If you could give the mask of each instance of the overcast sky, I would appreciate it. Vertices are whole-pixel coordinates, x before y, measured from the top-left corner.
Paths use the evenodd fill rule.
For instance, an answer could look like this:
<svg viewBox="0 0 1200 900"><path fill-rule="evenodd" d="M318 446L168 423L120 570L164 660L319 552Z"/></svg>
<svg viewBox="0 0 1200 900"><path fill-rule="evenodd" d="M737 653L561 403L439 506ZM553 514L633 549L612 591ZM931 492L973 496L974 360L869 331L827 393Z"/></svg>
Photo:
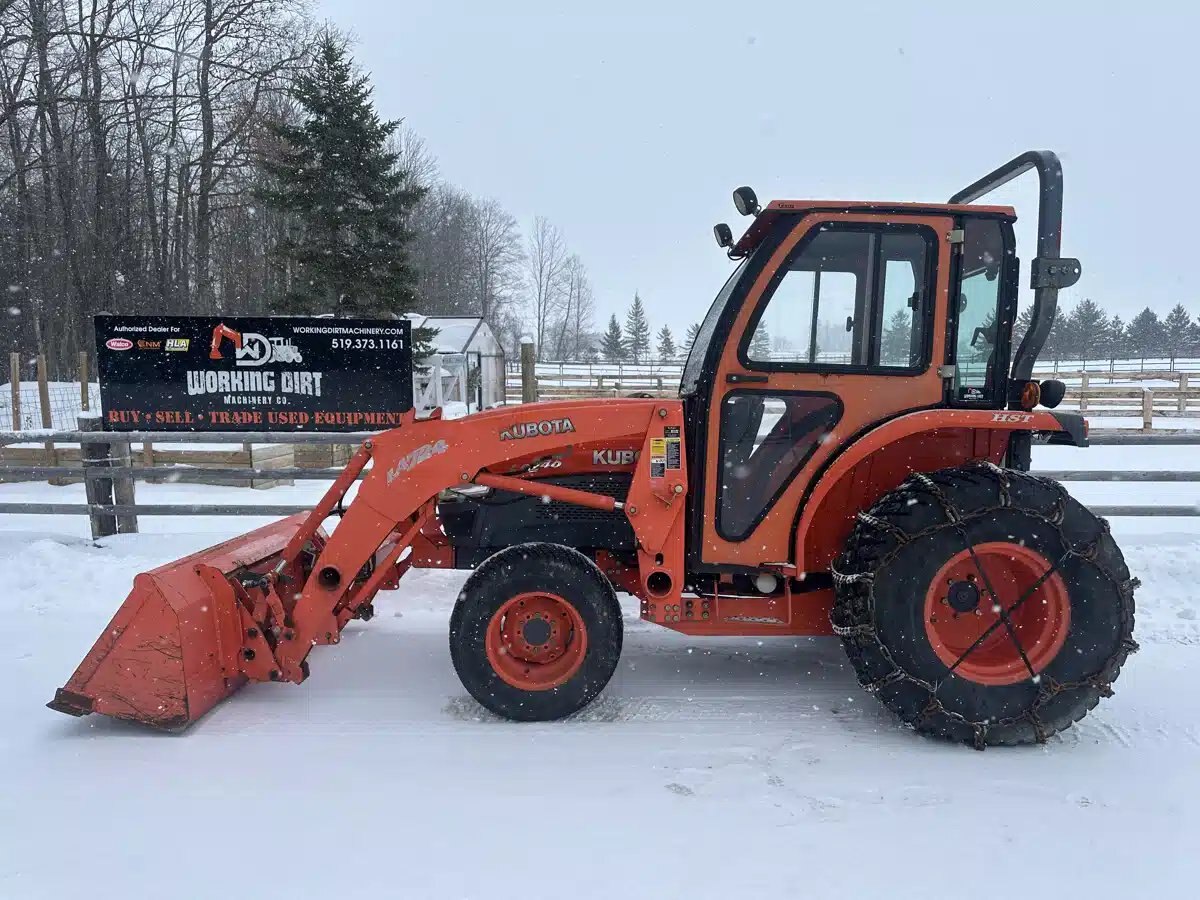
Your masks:
<svg viewBox="0 0 1200 900"><path fill-rule="evenodd" d="M427 140L445 178L477 195L495 196L525 225L537 214L551 218L587 265L597 298L599 325L640 291L656 329L664 320L678 331L701 317L732 266L711 240L711 224L728 220L738 235L745 226L730 203L730 190L742 183L755 187L760 199L942 200L1022 149L1054 148L1064 161L1066 210L1063 252L1083 260L1084 277L1064 301L1088 296L1128 318L1147 304L1163 313L1178 301L1200 314L1200 259L1195 250L1200 73L1199 12L1193 3L1121 2L1118 14L1105 2L904 3L832 2L623 2L397 2L393 0L321 0L322 13L357 37L356 58L373 76L380 113L405 120ZM1033 223L1036 207L1035 178L996 195ZM1021 232L1022 284L1027 284L1033 234Z"/></svg>

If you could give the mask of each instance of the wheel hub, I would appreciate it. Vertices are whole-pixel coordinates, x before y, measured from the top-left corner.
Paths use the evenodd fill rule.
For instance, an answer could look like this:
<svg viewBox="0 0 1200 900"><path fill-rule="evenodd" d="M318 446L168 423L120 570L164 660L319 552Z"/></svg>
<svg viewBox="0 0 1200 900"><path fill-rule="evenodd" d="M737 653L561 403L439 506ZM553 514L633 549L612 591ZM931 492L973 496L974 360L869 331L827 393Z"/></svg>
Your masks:
<svg viewBox="0 0 1200 900"><path fill-rule="evenodd" d="M970 580L956 581L950 584L947 596L948 605L957 614L971 613L978 607L980 600L980 592L972 577L968 576Z"/></svg>
<svg viewBox="0 0 1200 900"><path fill-rule="evenodd" d="M1045 557L1024 545L1006 542L990 542L962 550L949 559L932 579L925 598L924 619L928 643L939 659L959 676L983 685L1007 685L1037 677L1055 658L1065 642L1070 626L1070 600L1064 581Z"/></svg>
<svg viewBox="0 0 1200 900"><path fill-rule="evenodd" d="M540 614L536 614L527 620L522 629L522 635L525 642L530 645L537 646L544 644L548 641L552 633L552 627L549 621Z"/></svg>
<svg viewBox="0 0 1200 900"><path fill-rule="evenodd" d="M574 676L583 663L587 648L586 627L578 610L564 598L556 594L532 592L515 595L501 605L493 615L488 625L485 637L485 647L488 659L498 676L513 687L530 691L549 690L562 684Z"/></svg>

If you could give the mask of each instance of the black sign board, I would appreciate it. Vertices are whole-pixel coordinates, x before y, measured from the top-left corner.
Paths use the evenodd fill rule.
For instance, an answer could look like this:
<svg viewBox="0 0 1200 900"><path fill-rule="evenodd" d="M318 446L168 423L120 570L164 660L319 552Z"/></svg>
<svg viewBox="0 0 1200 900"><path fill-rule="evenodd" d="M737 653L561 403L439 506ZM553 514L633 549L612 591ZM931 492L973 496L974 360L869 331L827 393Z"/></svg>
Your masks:
<svg viewBox="0 0 1200 900"><path fill-rule="evenodd" d="M313 318L126 316L96 316L95 325L104 428L108 430L207 431L371 431L394 427L413 405L410 321Z"/></svg>

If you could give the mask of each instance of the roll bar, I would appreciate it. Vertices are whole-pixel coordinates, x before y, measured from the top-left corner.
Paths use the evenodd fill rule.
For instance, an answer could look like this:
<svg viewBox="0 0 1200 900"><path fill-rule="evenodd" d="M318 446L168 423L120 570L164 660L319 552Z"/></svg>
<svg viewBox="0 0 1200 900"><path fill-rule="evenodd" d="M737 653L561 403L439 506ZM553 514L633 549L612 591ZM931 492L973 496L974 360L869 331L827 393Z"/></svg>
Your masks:
<svg viewBox="0 0 1200 900"><path fill-rule="evenodd" d="M1063 180L1061 163L1054 152L1046 150L1031 150L1018 156L952 196L949 201L952 205L971 203L1032 169L1037 171L1040 183L1037 257L1032 261L1030 286L1035 291L1032 321L1013 360L1010 376L1011 381L1022 383L1030 379L1035 361L1049 335L1056 311L1058 291L1077 283L1081 273L1080 261L1073 258L1060 258Z"/></svg>

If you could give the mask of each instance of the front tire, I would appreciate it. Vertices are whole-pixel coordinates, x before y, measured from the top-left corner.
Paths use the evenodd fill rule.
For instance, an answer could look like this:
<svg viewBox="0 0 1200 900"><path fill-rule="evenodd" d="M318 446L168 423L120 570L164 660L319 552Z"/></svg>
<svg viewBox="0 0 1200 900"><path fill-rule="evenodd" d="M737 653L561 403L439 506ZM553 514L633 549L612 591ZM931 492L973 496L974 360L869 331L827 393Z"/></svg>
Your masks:
<svg viewBox="0 0 1200 900"><path fill-rule="evenodd" d="M624 637L621 610L611 583L591 560L573 549L551 543L526 543L501 550L484 561L467 580L451 615L449 639L452 662L463 685L480 704L498 715L517 721L544 721L563 718L587 706L609 682L618 662Z"/></svg>
<svg viewBox="0 0 1200 900"><path fill-rule="evenodd" d="M1135 584L1106 524L1049 479L983 464L912 476L859 517L834 572L836 595L832 621L862 685L916 731L982 747L1041 742L1079 720L1106 695L1135 644L1132 638Z"/></svg>

